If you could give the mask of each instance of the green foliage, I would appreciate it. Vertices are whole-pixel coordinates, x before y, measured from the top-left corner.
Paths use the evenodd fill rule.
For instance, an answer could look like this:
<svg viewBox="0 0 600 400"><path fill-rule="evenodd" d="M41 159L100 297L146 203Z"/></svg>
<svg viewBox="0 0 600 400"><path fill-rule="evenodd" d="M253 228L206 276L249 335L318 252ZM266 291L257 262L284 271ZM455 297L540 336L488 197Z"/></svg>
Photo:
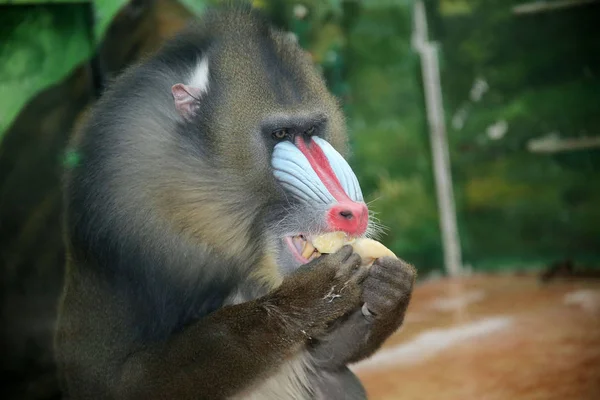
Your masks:
<svg viewBox="0 0 600 400"><path fill-rule="evenodd" d="M519 2L468 1L468 13L442 15L437 30L444 49L443 89L448 122L463 119L463 124L450 125L448 132L465 260L479 268L495 268L502 263L537 265L560 258L600 259L600 229L596 222L600 217L600 151L593 149L547 155L529 152L527 145L530 140L551 136L566 138L591 135L597 137L600 118L597 107L600 101L600 36L596 27L600 11L598 7L585 7L569 10L518 16L512 13L511 6ZM469 94L477 79L486 81L487 89L478 101ZM503 134L493 135L493 126L499 124L505 127Z"/></svg>
<svg viewBox="0 0 600 400"><path fill-rule="evenodd" d="M63 79L76 67L90 58L97 43L99 43L110 23L118 11L126 4L128 0L93 0L94 26L90 26L87 16L92 5L91 0L10 0L11 7L4 7L0 16L0 59L9 61L0 65L0 120L0 139L21 110L36 94Z"/></svg>
<svg viewBox="0 0 600 400"><path fill-rule="evenodd" d="M566 138L598 134L600 94L600 34L596 27L599 14L597 6L518 17L510 9L522 0L426 0L432 36L441 43L442 82L460 233L465 261L478 268L537 267L556 258L575 256L582 260L600 260L600 182L598 149L556 154L535 154L527 150L528 141L550 135ZM345 107L353 151L351 161L371 208L387 229L381 239L388 247L424 272L442 267L442 254L418 56L411 47L413 0L371 0L367 1L321 0L252 0L252 5L265 10L276 24L294 32L320 68L329 86ZM38 92L63 78L76 66L88 59L112 20L128 0L94 0L95 26L86 25L86 2L73 0L69 5L17 7L4 7L0 19L0 58L7 61L0 66L0 137L22 107ZM230 2L226 0L179 0L198 16L208 4ZM475 82L485 82L481 96L473 96ZM69 165L77 162L77 156L69 153L64 161ZM41 3L22 0L18 3Z"/></svg>
<svg viewBox="0 0 600 400"><path fill-rule="evenodd" d="M0 16L0 59L7 60L0 65L0 134L0 139L21 109L36 93L62 79L77 65L89 58L92 48L85 16L85 5L61 6L60 12L53 6L17 7L4 7Z"/></svg>
<svg viewBox="0 0 600 400"><path fill-rule="evenodd" d="M209 0L179 0L183 5L193 13L196 15L201 15L204 11L207 4L213 3L217 3L217 2Z"/></svg>
<svg viewBox="0 0 600 400"><path fill-rule="evenodd" d="M4 4L13 5L38 5L59 4L63 4L84 3L88 3L93 0L0 0L0 5L6 5Z"/></svg>
<svg viewBox="0 0 600 400"><path fill-rule="evenodd" d="M412 8L409 2L398 2L393 5L386 4L376 8L374 2L359 11L348 32L346 58L351 61L346 67L346 74L351 91L349 102L351 106L348 121L354 152L351 162L357 172L363 191L382 224L388 228L381 241L408 261L417 264L421 272L441 268L442 257L438 219L432 176L428 140L419 73L419 59L410 46Z"/></svg>

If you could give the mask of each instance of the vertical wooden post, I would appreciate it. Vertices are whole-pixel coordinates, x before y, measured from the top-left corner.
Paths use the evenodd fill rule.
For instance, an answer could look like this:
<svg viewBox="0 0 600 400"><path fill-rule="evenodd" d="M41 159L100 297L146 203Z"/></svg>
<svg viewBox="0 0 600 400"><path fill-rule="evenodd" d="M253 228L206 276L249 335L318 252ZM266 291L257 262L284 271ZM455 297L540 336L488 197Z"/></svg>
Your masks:
<svg viewBox="0 0 600 400"><path fill-rule="evenodd" d="M461 274L462 268L462 258L460 240L457 225L456 212L453 191L453 186L441 89L441 84L437 48L437 44L428 40L426 13L424 3L420 0L415 3L413 18L414 25L413 36L413 46L420 55L427 116L430 134L430 141L436 188L444 255L445 271L451 276L457 276Z"/></svg>

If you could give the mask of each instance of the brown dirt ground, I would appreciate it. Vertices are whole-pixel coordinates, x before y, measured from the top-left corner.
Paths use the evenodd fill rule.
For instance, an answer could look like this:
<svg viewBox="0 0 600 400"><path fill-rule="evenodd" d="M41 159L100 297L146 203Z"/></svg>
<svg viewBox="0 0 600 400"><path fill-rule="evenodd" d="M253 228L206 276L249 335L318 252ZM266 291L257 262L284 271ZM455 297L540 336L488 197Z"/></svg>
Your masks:
<svg viewBox="0 0 600 400"><path fill-rule="evenodd" d="M510 325L505 328L457 342L445 349L405 361L401 356L384 365L368 360L355 368L367 390L370 399L385 400L400 399L489 400L512 399L585 400L600 399L600 280L559 280L541 285L534 276L476 276L457 280L446 279L422 284L415 289L404 327L387 341L381 354L399 346L407 346L421 334L435 330L454 328L490 318L505 317L510 319ZM452 307L453 302L462 298L472 299L465 304L459 302Z"/></svg>

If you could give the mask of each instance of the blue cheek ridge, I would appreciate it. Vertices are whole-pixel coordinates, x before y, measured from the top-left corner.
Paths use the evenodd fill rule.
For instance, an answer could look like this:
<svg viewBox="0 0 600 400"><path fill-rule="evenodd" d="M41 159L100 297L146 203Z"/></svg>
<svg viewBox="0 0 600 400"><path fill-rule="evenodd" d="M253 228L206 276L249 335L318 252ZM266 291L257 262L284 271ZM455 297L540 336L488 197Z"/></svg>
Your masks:
<svg viewBox="0 0 600 400"><path fill-rule="evenodd" d="M326 188L302 152L291 142L286 141L276 144L272 158L272 165L275 177L290 194L300 201L310 204L322 204L327 205L336 203L336 201ZM346 194L354 201L363 202L363 196L356 176L344 158L324 139L314 137L315 142L321 147Z"/></svg>
<svg viewBox="0 0 600 400"><path fill-rule="evenodd" d="M348 163L339 152L338 152L325 140L315 136L313 139L321 148L328 159L333 170L348 197L357 202L362 202L364 201L362 193L357 177Z"/></svg>

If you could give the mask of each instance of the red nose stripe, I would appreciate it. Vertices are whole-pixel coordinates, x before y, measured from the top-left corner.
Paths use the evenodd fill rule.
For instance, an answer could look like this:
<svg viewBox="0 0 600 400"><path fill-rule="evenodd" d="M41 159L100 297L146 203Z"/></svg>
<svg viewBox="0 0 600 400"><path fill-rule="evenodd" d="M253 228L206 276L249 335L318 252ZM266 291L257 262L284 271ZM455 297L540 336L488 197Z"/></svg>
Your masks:
<svg viewBox="0 0 600 400"><path fill-rule="evenodd" d="M335 205L330 208L327 214L327 223L331 230L338 231L343 231L353 235L360 235L366 231L368 223L368 211L366 206L364 203L350 202L343 202ZM350 220L344 216L344 213L348 213L349 211L353 216Z"/></svg>
<svg viewBox="0 0 600 400"><path fill-rule="evenodd" d="M352 202L343 189L340 183L332 169L326 156L322 150L315 141L311 139L309 145L307 146L304 139L300 136L295 140L295 144L300 151L305 155L311 166L332 196L339 202Z"/></svg>
<svg viewBox="0 0 600 400"><path fill-rule="evenodd" d="M327 223L330 230L337 231L343 231L353 235L360 235L365 232L368 222L368 212L365 204L351 200L345 192L332 169L330 164L326 156L323 151L315 141L311 139L308 146L302 137L298 137L295 144L304 155L319 178L327 189L338 203L329 209L327 215Z"/></svg>

